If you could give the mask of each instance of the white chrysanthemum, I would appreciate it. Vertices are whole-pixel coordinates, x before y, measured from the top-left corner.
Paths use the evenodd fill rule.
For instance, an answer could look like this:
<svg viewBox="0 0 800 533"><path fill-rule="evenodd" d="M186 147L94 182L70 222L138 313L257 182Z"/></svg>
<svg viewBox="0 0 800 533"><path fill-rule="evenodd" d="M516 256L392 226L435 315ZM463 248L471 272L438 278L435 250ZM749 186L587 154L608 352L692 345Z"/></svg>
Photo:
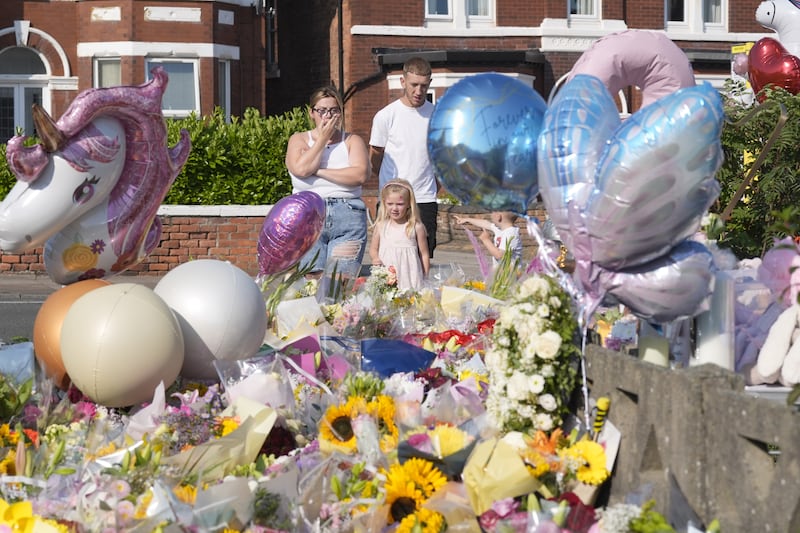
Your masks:
<svg viewBox="0 0 800 533"><path fill-rule="evenodd" d="M518 366L528 368L536 363L537 351L535 342L533 342L529 341L521 343L519 357Z"/></svg>
<svg viewBox="0 0 800 533"><path fill-rule="evenodd" d="M545 378L549 378L554 376L555 375L555 371L554 367L550 364L546 364L541 366L540 371L541 375Z"/></svg>
<svg viewBox="0 0 800 533"><path fill-rule="evenodd" d="M530 396L530 380L528 376L521 372L515 371L508 380L507 389L507 394L510 399L520 401L528 399Z"/></svg>
<svg viewBox="0 0 800 533"><path fill-rule="evenodd" d="M550 316L550 310L549 306L543 303L538 306L536 311L536 315L543 318L546 318Z"/></svg>
<svg viewBox="0 0 800 533"><path fill-rule="evenodd" d="M544 431L549 431L553 429L554 424L553 419L549 414L544 413L540 413L535 415L533 422L534 428Z"/></svg>
<svg viewBox="0 0 800 533"><path fill-rule="evenodd" d="M555 358L560 349L562 341L561 336L557 333L549 329L540 335L537 341L537 354L543 359L550 360Z"/></svg>
<svg viewBox="0 0 800 533"><path fill-rule="evenodd" d="M530 377L530 383L529 387L531 392L534 394L540 394L544 390L545 380L543 376L539 374L535 374Z"/></svg>
<svg viewBox="0 0 800 533"><path fill-rule="evenodd" d="M538 401L539 405L547 411L550 412L554 411L558 405L556 399L553 395L548 393L543 395L539 396Z"/></svg>

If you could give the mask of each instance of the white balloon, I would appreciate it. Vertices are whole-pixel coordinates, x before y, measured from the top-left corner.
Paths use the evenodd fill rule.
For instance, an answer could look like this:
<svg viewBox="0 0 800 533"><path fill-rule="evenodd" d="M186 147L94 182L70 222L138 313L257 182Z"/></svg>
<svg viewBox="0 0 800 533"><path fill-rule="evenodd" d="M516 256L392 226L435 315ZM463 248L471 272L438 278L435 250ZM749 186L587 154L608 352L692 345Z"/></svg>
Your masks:
<svg viewBox="0 0 800 533"><path fill-rule="evenodd" d="M178 321L164 301L148 287L133 283L121 283L95 289L78 298L67 311L62 326L60 343L62 358L67 373L75 386L95 402L108 407L123 407L137 404L151 400L155 390L162 381L166 387L171 385L179 374L184 358L183 338Z"/></svg>
<svg viewBox="0 0 800 533"><path fill-rule="evenodd" d="M243 270L228 262L210 259L201 259L182 264L164 276L157 284L154 290L174 312L182 328L185 347L185 357L181 376L198 379L215 379L217 375L213 364L215 360L238 360L252 357L262 345L267 328L267 319L264 299L255 281Z"/></svg>

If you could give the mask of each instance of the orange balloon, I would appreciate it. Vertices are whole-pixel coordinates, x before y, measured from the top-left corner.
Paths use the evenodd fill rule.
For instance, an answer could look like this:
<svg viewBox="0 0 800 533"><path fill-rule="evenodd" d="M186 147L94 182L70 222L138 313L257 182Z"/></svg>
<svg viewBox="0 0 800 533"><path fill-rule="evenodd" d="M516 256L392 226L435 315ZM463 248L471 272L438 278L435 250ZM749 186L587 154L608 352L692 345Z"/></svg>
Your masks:
<svg viewBox="0 0 800 533"><path fill-rule="evenodd" d="M95 289L110 285L108 281L101 279L89 279L70 284L51 294L43 303L38 312L33 325L33 344L35 356L43 368L45 373L59 388L66 390L70 383L70 379L66 372L62 359L60 344L62 324L67 313L74 302L85 294Z"/></svg>

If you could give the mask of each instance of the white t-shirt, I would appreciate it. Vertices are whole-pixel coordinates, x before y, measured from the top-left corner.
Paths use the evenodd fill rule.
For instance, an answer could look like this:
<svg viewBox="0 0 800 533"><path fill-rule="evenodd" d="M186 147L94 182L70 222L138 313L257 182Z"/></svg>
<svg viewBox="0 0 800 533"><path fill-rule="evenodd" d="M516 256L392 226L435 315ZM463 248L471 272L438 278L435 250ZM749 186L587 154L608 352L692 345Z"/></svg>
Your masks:
<svg viewBox="0 0 800 533"><path fill-rule="evenodd" d="M519 227L514 226L504 229L502 229L493 224L491 228L494 233L494 245L504 253L507 249L511 249L512 260L518 260L521 258L522 250L522 245ZM497 259L493 258L496 265L499 261Z"/></svg>
<svg viewBox="0 0 800 533"><path fill-rule="evenodd" d="M437 187L433 167L428 154L427 145L428 124L434 108L433 104L427 101L420 108L408 107L399 99L380 110L374 117L369 144L372 146L384 148L384 155L379 174L379 185L380 189L391 179L400 178L410 181L418 203L436 202Z"/></svg>

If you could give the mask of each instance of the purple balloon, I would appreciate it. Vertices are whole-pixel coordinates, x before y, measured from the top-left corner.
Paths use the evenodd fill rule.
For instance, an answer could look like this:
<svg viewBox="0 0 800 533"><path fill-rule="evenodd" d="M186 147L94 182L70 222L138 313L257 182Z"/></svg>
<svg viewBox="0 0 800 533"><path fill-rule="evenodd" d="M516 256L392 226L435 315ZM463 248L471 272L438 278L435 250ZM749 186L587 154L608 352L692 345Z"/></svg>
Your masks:
<svg viewBox="0 0 800 533"><path fill-rule="evenodd" d="M708 309L713 286L715 266L711 252L701 243L687 239L674 247L668 254L648 263L628 269L601 274L601 282L609 295L630 308L637 316L652 322L663 323L695 316Z"/></svg>
<svg viewBox="0 0 800 533"><path fill-rule="evenodd" d="M316 242L322 231L326 214L324 201L318 194L311 191L302 191L279 200L272 208L264 220L257 247L257 256L261 275L273 275L284 271L295 265Z"/></svg>

